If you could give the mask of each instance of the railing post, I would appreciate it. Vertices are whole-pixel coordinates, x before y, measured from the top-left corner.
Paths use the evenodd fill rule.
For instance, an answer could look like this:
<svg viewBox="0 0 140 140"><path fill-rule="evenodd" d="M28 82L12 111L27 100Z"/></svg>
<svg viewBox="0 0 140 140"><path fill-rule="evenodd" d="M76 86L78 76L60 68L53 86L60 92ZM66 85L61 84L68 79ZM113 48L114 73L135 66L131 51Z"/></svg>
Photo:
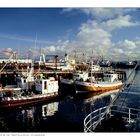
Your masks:
<svg viewBox="0 0 140 140"><path fill-rule="evenodd" d="M129 107L129 125L131 122L131 111Z"/></svg>
<svg viewBox="0 0 140 140"><path fill-rule="evenodd" d="M109 108L108 109L106 113L106 120L109 118L111 118L111 107Z"/></svg>

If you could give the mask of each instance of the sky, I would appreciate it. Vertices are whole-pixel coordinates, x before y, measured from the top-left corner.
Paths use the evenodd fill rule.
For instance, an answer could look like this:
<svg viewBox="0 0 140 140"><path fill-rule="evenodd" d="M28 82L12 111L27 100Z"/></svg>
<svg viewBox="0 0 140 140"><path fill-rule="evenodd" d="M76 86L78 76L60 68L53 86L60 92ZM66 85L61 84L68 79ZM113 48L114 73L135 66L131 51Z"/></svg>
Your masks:
<svg viewBox="0 0 140 140"><path fill-rule="evenodd" d="M0 8L0 50L6 49L10 48L15 51L18 52L19 56L23 56L27 57L32 54L37 55L43 53L47 55L53 54L64 55L66 52L71 55L75 53L80 56L84 55L98 57L102 56L106 59L117 60L132 59L130 60L139 59L140 53L140 9L136 8Z"/></svg>

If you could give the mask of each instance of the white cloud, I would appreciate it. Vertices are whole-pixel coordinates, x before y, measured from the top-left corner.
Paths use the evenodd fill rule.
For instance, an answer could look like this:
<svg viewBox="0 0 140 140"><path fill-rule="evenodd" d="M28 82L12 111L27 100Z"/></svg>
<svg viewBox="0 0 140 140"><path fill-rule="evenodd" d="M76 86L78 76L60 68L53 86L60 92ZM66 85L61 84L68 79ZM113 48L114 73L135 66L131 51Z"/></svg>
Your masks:
<svg viewBox="0 0 140 140"><path fill-rule="evenodd" d="M46 54L50 54L48 53L53 54L64 54L66 50L67 51L69 47L69 40L63 40L65 41L61 40L59 40L53 43L51 44L53 45L47 45L47 46L43 48L43 52Z"/></svg>
<svg viewBox="0 0 140 140"><path fill-rule="evenodd" d="M126 14L132 11L133 11L137 10L133 8L106 8L98 7L96 8L65 8L64 7L63 12L71 12L75 10L76 11L80 11L95 18L97 19L95 20L109 19L122 15Z"/></svg>
<svg viewBox="0 0 140 140"><path fill-rule="evenodd" d="M124 40L124 41L117 42L119 43L117 45L121 48L127 50L125 49L132 50L133 50L137 48L136 42L128 40Z"/></svg>
<svg viewBox="0 0 140 140"><path fill-rule="evenodd" d="M100 19L98 18L102 19L113 18L113 17L118 15L122 15L124 11L124 9L118 8L82 8L84 9L81 8L80 10L89 15L92 15L94 17Z"/></svg>
<svg viewBox="0 0 140 140"><path fill-rule="evenodd" d="M80 25L75 39L70 42L68 39L64 40L59 40L47 45L43 48L43 52L47 54L64 54L65 52L72 53L73 50L75 50L79 53L82 52L91 55L93 51L94 56L95 55L113 56L120 58L123 56L127 56L131 54L140 47L140 39L136 40L138 41L126 40L120 41L116 43L112 42L112 32L115 30L120 29L126 27L131 27L140 25L140 23L132 20L132 16L129 15L129 12L133 11L135 9L121 8L82 8L78 9L71 8L67 8L62 11L64 12L70 12L73 10L78 10L85 13L85 14L90 15L88 20Z"/></svg>
<svg viewBox="0 0 140 140"><path fill-rule="evenodd" d="M79 47L81 47L87 50L87 51L90 50L90 51L93 50L100 51L105 50L102 52L104 52L109 48L111 47L111 34L101 28L97 27L96 28L96 24L93 20L93 22L88 22L87 24L83 24L80 29L79 33L77 35L77 42L79 43Z"/></svg>
<svg viewBox="0 0 140 140"><path fill-rule="evenodd" d="M140 23L138 22L132 21L132 17L130 15L126 15L124 14L132 10L130 9L115 9L109 8L111 9L105 8L96 8L92 9L81 9L87 14L92 14L92 16L95 16L101 19L105 18L103 17L107 15L108 15L106 19L107 20L105 20L91 19L81 25L77 34L77 37L75 41L76 47L79 50L88 52L92 53L92 49L96 54L109 56L110 55L122 55L123 53L130 54L134 51L133 50L137 48L138 41L137 43L129 40L125 40L121 42L117 43L113 43L111 39L112 39L112 31L118 29L124 28L125 27L129 27L136 26L140 25ZM119 45L119 47L115 47L118 45Z"/></svg>
<svg viewBox="0 0 140 140"><path fill-rule="evenodd" d="M118 16L123 16L123 15L132 11L133 11L137 10L133 8L105 8L99 7L97 8L80 8L80 11L84 12L85 14L90 15L95 18L97 19L95 20L109 19L114 18ZM68 10L69 9L65 10L68 12L72 11L72 9Z"/></svg>
<svg viewBox="0 0 140 140"><path fill-rule="evenodd" d="M140 47L140 40L139 40L134 43L138 46L136 47Z"/></svg>
<svg viewBox="0 0 140 140"><path fill-rule="evenodd" d="M51 52L54 52L56 49L56 47L52 45L51 47L50 45L47 49Z"/></svg>
<svg viewBox="0 0 140 140"><path fill-rule="evenodd" d="M140 45L140 40L136 39L138 40L126 40L120 41L115 44L114 45L112 49L111 54L115 55L113 56L118 56L118 59L124 59L128 60L126 59L131 58L132 60L139 59L140 51L139 49Z"/></svg>
<svg viewBox="0 0 140 140"><path fill-rule="evenodd" d="M107 30L111 31L115 29L119 29L125 27L137 26L140 25L140 23L131 21L131 16L130 15L127 15L123 16L118 16L117 18L108 20L104 22L101 23L101 27Z"/></svg>
<svg viewBox="0 0 140 140"><path fill-rule="evenodd" d="M120 54L124 54L124 53L123 49L119 48L113 48L112 52L116 55Z"/></svg>

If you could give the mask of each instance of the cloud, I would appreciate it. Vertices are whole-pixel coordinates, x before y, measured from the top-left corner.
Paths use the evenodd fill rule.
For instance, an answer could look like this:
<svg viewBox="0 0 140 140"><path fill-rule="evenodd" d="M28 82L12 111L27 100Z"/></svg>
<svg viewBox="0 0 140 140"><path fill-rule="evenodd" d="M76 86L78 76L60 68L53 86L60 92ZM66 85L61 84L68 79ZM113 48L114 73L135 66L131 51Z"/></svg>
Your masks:
<svg viewBox="0 0 140 140"><path fill-rule="evenodd" d="M55 46L51 45L52 46L48 46L47 49L48 50L51 52L55 52L56 48Z"/></svg>
<svg viewBox="0 0 140 140"><path fill-rule="evenodd" d="M124 11L124 10L120 8L121 9L117 8L84 8L82 9L83 8L79 9L88 15L90 15L97 19L105 19L112 18L118 15L122 15Z"/></svg>
<svg viewBox="0 0 140 140"><path fill-rule="evenodd" d="M109 58L115 58L128 57L128 55L133 54L140 46L140 39L133 41L135 40L130 40L126 39L118 42L113 42L112 40L113 34L112 34L114 30L120 30L123 28L129 28L140 25L140 23L136 21L134 21L131 12L135 12L137 10L133 8L65 8L64 10L63 8L63 13L74 12L78 14L81 12L87 15L88 19L85 23L84 21L80 26L79 24L79 29L74 40L70 41L65 44L64 41L60 40L55 46L55 50L57 52L62 52L67 50L67 52L73 52L74 50L78 53L82 52L87 54L90 55L103 55ZM51 52L54 48L51 51L51 47L48 46L49 51ZM73 14L70 15L73 16Z"/></svg>
<svg viewBox="0 0 140 140"><path fill-rule="evenodd" d="M66 13L70 12L69 13L73 11L81 11L81 12L86 14L87 15L92 17L97 20L109 19L114 18L118 16L122 16L126 14L136 10L137 9L131 8L107 8L98 7L94 8L65 8L62 10L65 14L66 11Z"/></svg>
<svg viewBox="0 0 140 140"><path fill-rule="evenodd" d="M121 48L125 50L128 49L129 50L133 50L137 48L138 47L137 44L138 46L137 42L132 41L128 40L123 40L125 41L121 41L116 44Z"/></svg>
<svg viewBox="0 0 140 140"><path fill-rule="evenodd" d="M131 20L131 16L130 15L126 15L124 16L118 16L117 18L108 20L104 22L102 22L100 26L105 29L109 31L111 31L115 29L119 29L125 27L137 26L140 25L140 23L139 22L135 22Z"/></svg>
<svg viewBox="0 0 140 140"><path fill-rule="evenodd" d="M127 27L139 26L140 24L140 22L138 22L132 21L132 17L130 15L126 15L124 16L119 16L113 19L109 19L104 21L90 20L89 20L85 23L82 24L82 28L90 25L92 29L93 28L100 28L107 31L107 32L111 32L116 29L119 29ZM80 28L81 30L81 27Z"/></svg>
<svg viewBox="0 0 140 140"><path fill-rule="evenodd" d="M123 54L124 54L124 52L122 48L114 48L113 50L112 48L112 53L116 55Z"/></svg>
<svg viewBox="0 0 140 140"><path fill-rule="evenodd" d="M83 52L84 53L91 56L92 54L97 55L102 55L113 58L118 57L116 58L120 58L123 56L127 56L137 51L140 46L140 39L134 40L130 40L126 39L115 43L115 42L112 41L112 36L113 36L112 32L115 30L119 30L123 28L128 28L140 25L140 23L136 21L134 21L132 15L133 17L133 15L129 13L136 10L132 8L66 8L61 11L64 13L75 11L78 11L78 13L81 12L87 15L88 20L87 21L80 24L77 32L74 39L70 41L68 37L64 40L60 39L56 41L51 42L43 40L37 40L37 43L43 43L42 52L47 55L48 54L63 54L66 52L71 53L75 50L79 53ZM36 40L17 36L16 37L10 36L4 36L0 35L0 37L6 37L10 39L17 39L25 41L29 41L33 42ZM40 53L39 49L35 50L37 54L41 54ZM114 55L115 57L111 57ZM72 31L72 28L71 30L68 31ZM70 15L73 16L73 14Z"/></svg>
<svg viewBox="0 0 140 140"><path fill-rule="evenodd" d="M130 40L126 40L128 39L120 41L116 43L115 43L110 52L111 55L115 55L113 56L115 57L119 60L125 59L127 60L128 58L132 58L132 60L139 59L140 52L139 47L140 49L140 39L136 38L138 39Z"/></svg>
<svg viewBox="0 0 140 140"><path fill-rule="evenodd" d="M59 40L55 42L50 45L49 44L42 48L42 52L45 54L58 54L62 55L63 54L68 50L69 46L69 40Z"/></svg>
<svg viewBox="0 0 140 140"><path fill-rule="evenodd" d="M85 9L81 8L80 10L84 11L87 15L92 15L93 19L91 18L89 19L80 26L76 38L73 42L73 46L75 46L75 50L82 51L90 55L94 52L94 54L103 55L108 57L111 55L123 55L121 54L125 53L127 57L127 54L133 53L133 49L137 49L138 45L137 44L139 43L140 45L140 42L137 42L137 43L129 40L125 40L120 42L114 43L112 41L112 32L119 29L128 27L139 26L140 24L140 23L132 20L132 16L128 15L128 13L135 9L129 9L103 8L96 8L90 9L92 8ZM119 47L115 47L118 45L119 45ZM106 20L105 18L106 16Z"/></svg>
<svg viewBox="0 0 140 140"><path fill-rule="evenodd" d="M96 22L92 21L86 23L81 26L79 31L77 35L77 44L80 44L77 46L83 48L87 51L90 51L90 53L92 49L93 50L97 52L97 51L100 52L106 52L107 49L111 47L111 34L103 29L97 26L96 27ZM105 51L102 51L103 50Z"/></svg>

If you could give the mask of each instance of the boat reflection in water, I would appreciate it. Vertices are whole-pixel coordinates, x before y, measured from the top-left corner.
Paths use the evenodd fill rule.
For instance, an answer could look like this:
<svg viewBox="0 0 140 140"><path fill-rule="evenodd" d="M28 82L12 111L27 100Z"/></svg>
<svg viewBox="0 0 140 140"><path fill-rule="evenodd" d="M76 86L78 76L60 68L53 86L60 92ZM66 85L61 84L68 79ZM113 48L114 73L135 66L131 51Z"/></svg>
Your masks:
<svg viewBox="0 0 140 140"><path fill-rule="evenodd" d="M43 105L42 108L42 117L53 116L56 112L57 110L58 112L58 102L52 102L54 103L50 103L46 105Z"/></svg>
<svg viewBox="0 0 140 140"><path fill-rule="evenodd" d="M82 132L84 131L83 126L83 121L86 115L90 113L91 109L91 108L103 106L110 102L111 96L114 94L116 94L112 91L102 94L102 92L99 96L99 91L95 97L95 91L92 95L92 93L88 94L77 94L73 97L71 96L67 96L60 101L59 102L55 102L40 104L32 106L14 108L6 109L2 109L0 112L1 113L0 118L0 131L3 132ZM94 103L93 107L91 104Z"/></svg>
<svg viewBox="0 0 140 140"><path fill-rule="evenodd" d="M35 111L35 107L30 108L25 110L22 110L20 114L19 112L17 119L19 119L19 121L21 121L24 125L25 123L27 127L30 127L35 125L35 121L34 117Z"/></svg>
<svg viewBox="0 0 140 140"><path fill-rule="evenodd" d="M86 94L80 94L82 93L77 94L76 98L75 99L80 101L80 99L82 103L83 101L82 109L84 109L84 113L86 117L91 111L92 111L104 106L107 106L115 97L118 93L119 89L115 90L114 90L103 92L104 91L96 92L90 92Z"/></svg>
<svg viewBox="0 0 140 140"><path fill-rule="evenodd" d="M62 99L57 102L45 102L38 104L30 106L26 106L11 108L6 108L0 109L0 132L54 132L84 132L84 128L83 123L85 117L92 111L101 107L108 105L113 98L114 98L117 93L117 90L114 90L106 92L96 92L84 94L79 93L75 94L68 94L68 92L73 92L70 90L68 88L66 92L65 90L65 95ZM131 88L131 90L132 94L128 93L130 94L121 93L121 99L119 96L120 102L124 101L126 102L120 105L122 105L129 106L135 108L140 108L140 99L139 92L140 94L140 89L138 88L140 84L140 71L137 71L136 79L135 79L134 83L134 87ZM133 94L133 91L136 91L137 89L137 94ZM119 104L119 99L118 102Z"/></svg>
<svg viewBox="0 0 140 140"><path fill-rule="evenodd" d="M119 89L115 89L117 90L104 91L92 92L88 92L85 94L81 94L81 92L76 94L75 98L76 96L76 99L80 100L78 99L84 99L84 102L87 103L92 103L92 102L97 100L97 101L106 97L110 99L111 100L116 96L114 95L118 94Z"/></svg>

